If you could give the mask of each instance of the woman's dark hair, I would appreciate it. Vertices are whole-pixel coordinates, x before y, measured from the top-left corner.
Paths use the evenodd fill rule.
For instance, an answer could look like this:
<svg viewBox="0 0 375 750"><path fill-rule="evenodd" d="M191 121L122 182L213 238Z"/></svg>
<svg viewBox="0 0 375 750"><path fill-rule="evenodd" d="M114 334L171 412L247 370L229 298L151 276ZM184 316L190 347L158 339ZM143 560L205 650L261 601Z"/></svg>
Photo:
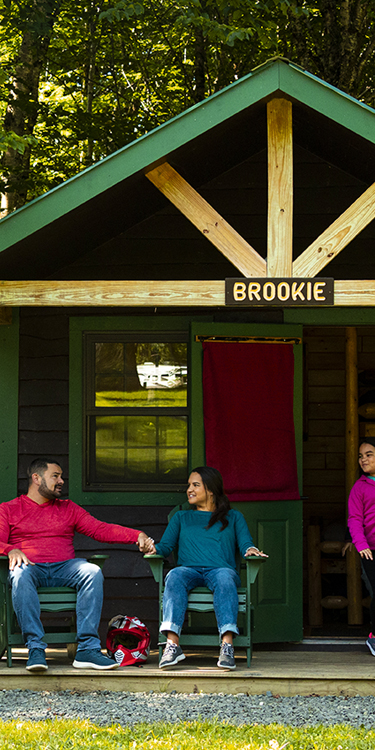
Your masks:
<svg viewBox="0 0 375 750"><path fill-rule="evenodd" d="M230 509L230 505L229 500L225 494L224 489L222 476L218 470L212 467L203 466L192 469L192 473L197 473L201 476L205 489L213 493L213 496L215 504L215 509L208 524L207 528L211 527L219 520L222 524L221 532L228 526L228 521L226 517Z"/></svg>

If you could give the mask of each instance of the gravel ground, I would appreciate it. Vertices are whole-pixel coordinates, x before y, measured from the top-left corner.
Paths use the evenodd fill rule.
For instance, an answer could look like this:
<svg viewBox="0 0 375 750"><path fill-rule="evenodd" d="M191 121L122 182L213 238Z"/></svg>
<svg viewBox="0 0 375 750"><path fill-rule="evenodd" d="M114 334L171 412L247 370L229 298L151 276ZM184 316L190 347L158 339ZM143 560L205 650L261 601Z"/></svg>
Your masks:
<svg viewBox="0 0 375 750"><path fill-rule="evenodd" d="M348 724L355 727L363 726L368 729L375 727L375 697L353 697L317 696L273 697L271 693L255 696L246 695L159 693L150 692L144 693L114 692L109 691L85 692L67 691L57 692L20 690L0 690L0 719L7 721L16 719L37 721L56 718L88 720L100 726L115 724L127 726L146 721L150 723L162 721L175 723L181 721L210 720L214 719L236 725L276 723L295 726L341 724Z"/></svg>

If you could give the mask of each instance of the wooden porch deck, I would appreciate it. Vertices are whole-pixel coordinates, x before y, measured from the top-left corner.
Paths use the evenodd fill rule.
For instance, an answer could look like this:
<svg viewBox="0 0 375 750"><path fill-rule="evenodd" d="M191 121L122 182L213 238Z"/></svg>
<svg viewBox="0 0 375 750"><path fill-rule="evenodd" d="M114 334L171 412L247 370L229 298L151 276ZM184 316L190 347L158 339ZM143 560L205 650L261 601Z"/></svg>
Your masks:
<svg viewBox="0 0 375 750"><path fill-rule="evenodd" d="M170 670L158 670L158 651L152 652L147 663L140 667L127 667L109 672L100 672L92 670L77 670L72 667L64 650L48 649L49 671L39 676L25 671L27 653L25 649L14 649L14 667L8 668L4 657L0 662L0 685L2 689L63 690L91 691L100 690L139 692L169 692L174 691L188 693L198 692L235 694L239 693L263 694L269 691L276 695L288 696L297 695L375 695L375 661L362 640L357 643L342 643L322 645L303 645L296 646L285 644L272 647L256 647L250 669L246 665L246 658L240 652L236 654L237 669L233 672L220 670L216 667L217 650L186 651L187 659Z"/></svg>

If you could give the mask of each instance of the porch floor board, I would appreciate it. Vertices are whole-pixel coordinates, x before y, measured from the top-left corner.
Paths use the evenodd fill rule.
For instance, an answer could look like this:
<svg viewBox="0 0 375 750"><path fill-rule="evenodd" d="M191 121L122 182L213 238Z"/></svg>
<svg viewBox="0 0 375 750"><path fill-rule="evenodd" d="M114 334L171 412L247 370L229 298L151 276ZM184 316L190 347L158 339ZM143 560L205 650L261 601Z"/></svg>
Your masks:
<svg viewBox="0 0 375 750"><path fill-rule="evenodd" d="M49 671L40 675L29 673L25 670L27 655L26 649L13 649L13 667L8 669L5 657L0 660L0 684L2 689L23 689L60 691L65 690L94 691L99 690L138 692L170 692L174 690L185 693L201 692L235 694L239 693L260 694L270 691L275 695L289 696L296 695L375 695L375 661L363 642L349 648L337 646L307 649L283 646L258 649L254 651L251 667L247 668L246 659L240 652L236 653L237 670L232 671L219 670L216 666L218 650L186 651L187 659L169 670L158 670L158 651L152 651L146 664L139 667L127 667L107 672L73 668L64 649L47 649Z"/></svg>

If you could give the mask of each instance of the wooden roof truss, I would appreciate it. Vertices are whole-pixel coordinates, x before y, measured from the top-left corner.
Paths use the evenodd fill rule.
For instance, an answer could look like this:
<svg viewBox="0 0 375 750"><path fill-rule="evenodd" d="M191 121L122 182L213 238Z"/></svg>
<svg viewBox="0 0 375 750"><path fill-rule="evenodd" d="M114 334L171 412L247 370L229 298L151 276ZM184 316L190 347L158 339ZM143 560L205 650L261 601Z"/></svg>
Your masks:
<svg viewBox="0 0 375 750"><path fill-rule="evenodd" d="M268 161L268 228L267 261L226 222L173 167L165 161L147 171L146 176L245 277L315 277L375 217L375 182L308 247L293 261L293 156L292 101L277 97L267 103ZM221 306L225 304L224 281L179 280L171 281L129 281L125 280L97 281L0 281L0 305L5 306L154 306ZM375 304L375 280L334 280L335 306L367 306ZM9 318L4 310L0 313L0 324L8 322Z"/></svg>

